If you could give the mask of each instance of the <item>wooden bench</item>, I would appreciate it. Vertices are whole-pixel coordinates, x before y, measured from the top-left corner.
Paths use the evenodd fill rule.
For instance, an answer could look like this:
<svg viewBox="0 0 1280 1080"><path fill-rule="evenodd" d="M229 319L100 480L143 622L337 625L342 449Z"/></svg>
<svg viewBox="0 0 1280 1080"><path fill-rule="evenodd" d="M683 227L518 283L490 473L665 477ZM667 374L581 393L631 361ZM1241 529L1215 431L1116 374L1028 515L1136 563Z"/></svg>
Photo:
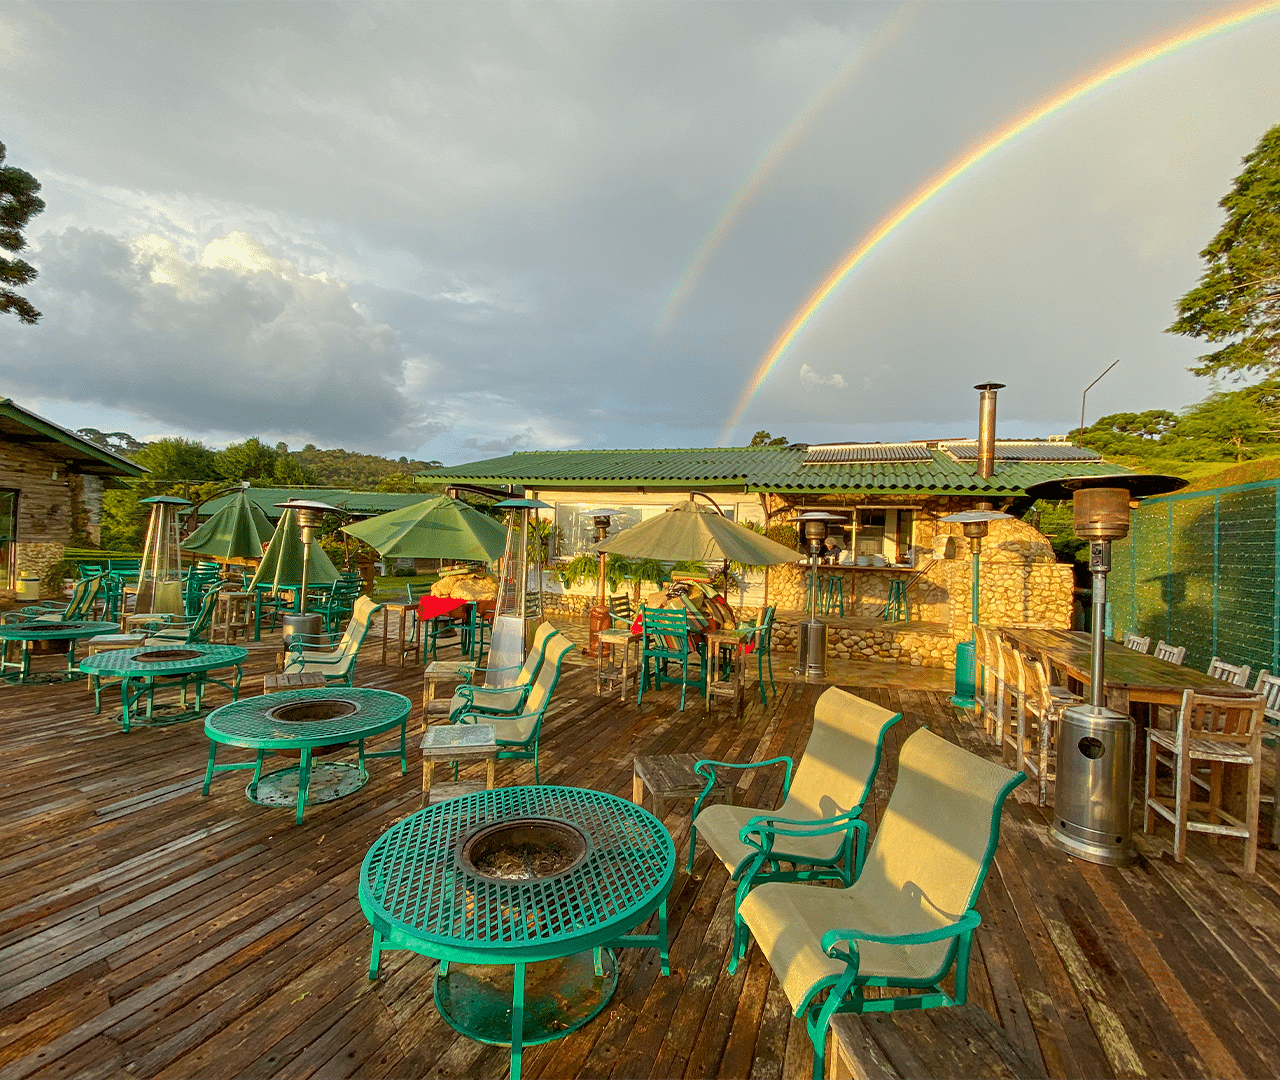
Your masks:
<svg viewBox="0 0 1280 1080"><path fill-rule="evenodd" d="M996 1080L1023 1080L1048 1077L1043 1064L1030 1058L1013 1044L982 1008L971 1004L933 1009L858 1015L850 1013L837 1014L831 1021L831 1046L827 1058L827 1080L901 1080L905 1078L981 1077Z"/></svg>
<svg viewBox="0 0 1280 1080"><path fill-rule="evenodd" d="M665 817L665 804L668 799L695 798L706 788L707 778L696 773L694 767L700 758L690 753L668 755L636 756L633 760L633 804L642 805L646 786L651 794L654 816L661 820ZM734 804L736 795L736 785L721 781L712 788L713 800Z"/></svg>
<svg viewBox="0 0 1280 1080"><path fill-rule="evenodd" d="M264 675L264 681L263 694L270 694L288 690L307 688L320 688L325 686L325 678L321 672L303 672L289 674L279 673Z"/></svg>

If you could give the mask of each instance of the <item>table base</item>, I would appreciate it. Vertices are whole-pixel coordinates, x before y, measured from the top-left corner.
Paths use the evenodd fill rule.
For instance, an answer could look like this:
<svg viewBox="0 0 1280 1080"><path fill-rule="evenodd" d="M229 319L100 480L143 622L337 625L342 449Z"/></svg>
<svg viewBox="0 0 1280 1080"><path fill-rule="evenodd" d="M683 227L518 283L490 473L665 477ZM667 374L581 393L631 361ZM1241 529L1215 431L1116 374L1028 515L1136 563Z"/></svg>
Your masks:
<svg viewBox="0 0 1280 1080"><path fill-rule="evenodd" d="M193 709L185 703L171 703L152 706L150 710L131 711L126 718L124 711L117 711L112 719L121 725L124 731L129 731L131 727L160 727L184 723L203 718L213 710L206 708Z"/></svg>
<svg viewBox="0 0 1280 1080"><path fill-rule="evenodd" d="M607 1005L617 988L618 972L616 957L611 949L601 949L601 974L596 973L594 953L589 951L563 958L527 964L525 971L522 1045L528 1046L545 1043L570 1034L594 1018ZM515 974L512 966L441 964L435 982L435 1001L442 1016L455 1030L475 1040L496 1045L511 1045L512 1030L512 1006Z"/></svg>
<svg viewBox="0 0 1280 1080"><path fill-rule="evenodd" d="M307 806L333 801L360 790L368 781L368 774L355 765L338 762L312 762L306 800ZM270 808L297 808L300 766L294 766L262 776L255 783L251 782L246 788L246 796L252 802Z"/></svg>

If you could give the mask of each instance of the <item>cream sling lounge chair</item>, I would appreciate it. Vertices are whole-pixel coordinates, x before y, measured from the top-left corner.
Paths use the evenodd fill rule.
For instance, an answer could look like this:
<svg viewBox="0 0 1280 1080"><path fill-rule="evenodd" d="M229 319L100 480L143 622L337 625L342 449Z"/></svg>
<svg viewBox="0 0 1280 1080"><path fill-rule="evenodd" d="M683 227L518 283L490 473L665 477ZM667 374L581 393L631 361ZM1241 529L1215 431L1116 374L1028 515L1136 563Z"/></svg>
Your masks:
<svg viewBox="0 0 1280 1080"><path fill-rule="evenodd" d="M523 664L511 684L502 688L465 684L460 686L451 698L449 709L450 722L455 722L464 712L514 716L520 712L544 660L548 641L559 632L548 622L543 622L537 629ZM487 668L473 670L472 678L477 680L500 668Z"/></svg>
<svg viewBox="0 0 1280 1080"><path fill-rule="evenodd" d="M326 682L338 682L353 686L353 672L359 650L368 631L372 615L383 606L375 603L368 597L363 596L356 600L351 618L342 636L334 649L324 649L300 643L298 635L290 646L284 669L285 674L299 673L305 670L319 671L325 676Z"/></svg>
<svg viewBox="0 0 1280 1080"><path fill-rule="evenodd" d="M735 901L735 943L728 970L733 974L750 941L736 912L747 892L761 882L836 879L849 886L858 876L865 851L867 827L860 814L879 766L885 733L902 716L832 686L817 699L810 737L792 777L793 760L787 756L743 764L698 761L696 771L709 779L693 810L688 867L691 872L698 832L737 882ZM756 768L783 762L786 768L782 804L775 812L724 804L701 807L716 782L716 771Z"/></svg>
<svg viewBox="0 0 1280 1080"><path fill-rule="evenodd" d="M922 728L902 745L897 782L858 880L845 890L796 883L768 882L752 890L741 903L741 915L773 968L798 1017L804 1016L814 1048L814 1080L824 1076L825 1044L830 1019L837 1011L878 1012L966 1003L967 973L973 929L981 922L975 904L996 849L1003 801L1026 777L971 754ZM862 994L865 986L910 988L911 995L869 999ZM940 983L955 964L955 995L945 994Z"/></svg>

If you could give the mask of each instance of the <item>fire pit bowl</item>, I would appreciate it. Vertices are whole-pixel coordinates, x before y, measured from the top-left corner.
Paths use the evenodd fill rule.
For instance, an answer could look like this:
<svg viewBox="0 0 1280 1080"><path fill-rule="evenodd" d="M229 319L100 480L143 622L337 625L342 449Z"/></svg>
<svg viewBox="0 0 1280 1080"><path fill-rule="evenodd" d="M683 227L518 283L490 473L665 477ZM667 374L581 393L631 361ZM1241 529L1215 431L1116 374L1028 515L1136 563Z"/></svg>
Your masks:
<svg viewBox="0 0 1280 1080"><path fill-rule="evenodd" d="M460 866L467 874L484 881L502 884L550 879L572 871L587 857L590 842L580 829L566 821L550 818L526 817L488 824L472 832L458 850L457 859Z"/></svg>
<svg viewBox="0 0 1280 1080"><path fill-rule="evenodd" d="M132 658L135 662L150 663L162 663L179 662L198 658L203 655L200 650L192 649L154 649L134 654Z"/></svg>
<svg viewBox="0 0 1280 1080"><path fill-rule="evenodd" d="M321 722L351 715L359 710L359 704L351 699L333 697L335 698L314 698L286 703L267 710L266 716L278 723L308 723Z"/></svg>
<svg viewBox="0 0 1280 1080"><path fill-rule="evenodd" d="M79 622L39 622L34 628L44 632L60 632L78 630L85 624Z"/></svg>

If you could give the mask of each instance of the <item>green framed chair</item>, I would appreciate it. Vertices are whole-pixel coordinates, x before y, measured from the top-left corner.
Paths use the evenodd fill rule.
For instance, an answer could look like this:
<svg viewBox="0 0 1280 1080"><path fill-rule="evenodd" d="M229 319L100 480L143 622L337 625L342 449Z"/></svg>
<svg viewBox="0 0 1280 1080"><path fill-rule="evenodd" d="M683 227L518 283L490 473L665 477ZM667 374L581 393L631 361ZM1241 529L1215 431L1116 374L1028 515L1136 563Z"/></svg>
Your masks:
<svg viewBox="0 0 1280 1080"><path fill-rule="evenodd" d="M518 714L524 706L535 680L545 661L548 642L559 633L550 622L543 622L537 629L524 662L511 684L502 688L479 685L479 681L495 672L509 669L495 668L475 669L472 674L473 682L459 686L450 701L449 714L451 723L464 712L499 716Z"/></svg>
<svg viewBox="0 0 1280 1080"><path fill-rule="evenodd" d="M142 628L148 635L144 644L148 645L165 643L174 644L193 644L206 641L210 629L220 590L217 586L209 589L202 600L201 606L196 616L191 619L158 619L154 622L143 623Z"/></svg>
<svg viewBox="0 0 1280 1080"><path fill-rule="evenodd" d="M326 591L315 598L308 598L308 611L315 614L322 614L325 620L325 630L330 634L336 633L342 622L352 614L356 600L359 596L361 585L358 580L354 583L339 577Z"/></svg>
<svg viewBox="0 0 1280 1080"><path fill-rule="evenodd" d="M84 620L91 617L100 592L103 578L99 575L82 579L78 581L66 603L47 601L37 606L24 607L19 611L6 613L5 621L24 621L30 619L41 621L67 621Z"/></svg>
<svg viewBox="0 0 1280 1080"><path fill-rule="evenodd" d="M767 882L747 893L739 912L775 972L798 1018L803 1016L814 1047L814 1080L824 1077L826 1034L836 1012L889 1012L966 1003L971 936L981 920L975 904L996 851L1003 802L1025 776L974 755L922 728L902 743L897 780L861 872L852 886L842 889L790 882ZM866 998L865 987L895 987L912 991L902 996ZM954 967L955 993L944 992L941 983Z"/></svg>
<svg viewBox="0 0 1280 1080"><path fill-rule="evenodd" d="M561 676L564 659L575 646L563 634L555 633L548 638L543 662L520 713L509 717L500 717L480 712L462 712L454 722L493 724L496 742L499 747L498 758L533 760L535 772L535 783L540 784L538 760L538 746L541 725Z"/></svg>
<svg viewBox="0 0 1280 1080"><path fill-rule="evenodd" d="M847 887L857 879L864 857L868 826L860 817L880 764L885 734L902 716L833 686L816 701L812 731L798 764L786 756L744 764L702 760L694 768L708 783L693 808L687 869L692 872L696 842L699 832L736 882L734 947L728 971L734 973L748 943L745 927L737 912L749 890L764 881L840 880ZM702 807L718 780L717 771L754 769L783 762L786 769L782 803L774 812L724 804Z"/></svg>
<svg viewBox="0 0 1280 1080"><path fill-rule="evenodd" d="M652 608L642 605L641 612L644 633L639 678L638 704L642 704L645 687L651 683L656 690L664 684L681 684L680 710L684 711L687 689L690 683L689 666L692 659L699 663L698 681L694 684L701 696L704 675L702 654L690 644L689 618L686 610ZM669 665L678 664L680 668L680 678L668 674Z"/></svg>
<svg viewBox="0 0 1280 1080"><path fill-rule="evenodd" d="M353 673L360 648L368 631L373 614L383 606L362 595L355 603L352 617L340 639L329 648L322 647L332 641L326 636L322 644L319 640L306 635L296 635L288 651L284 668L286 675L306 671L320 671L327 681L353 686Z"/></svg>
<svg viewBox="0 0 1280 1080"><path fill-rule="evenodd" d="M758 683L763 704L767 705L768 699L765 687L765 673L767 665L769 690L776 696L776 689L772 669L771 645L775 611L775 605L766 606L755 624L739 627L739 629L752 632L749 642L754 650L757 661Z"/></svg>

